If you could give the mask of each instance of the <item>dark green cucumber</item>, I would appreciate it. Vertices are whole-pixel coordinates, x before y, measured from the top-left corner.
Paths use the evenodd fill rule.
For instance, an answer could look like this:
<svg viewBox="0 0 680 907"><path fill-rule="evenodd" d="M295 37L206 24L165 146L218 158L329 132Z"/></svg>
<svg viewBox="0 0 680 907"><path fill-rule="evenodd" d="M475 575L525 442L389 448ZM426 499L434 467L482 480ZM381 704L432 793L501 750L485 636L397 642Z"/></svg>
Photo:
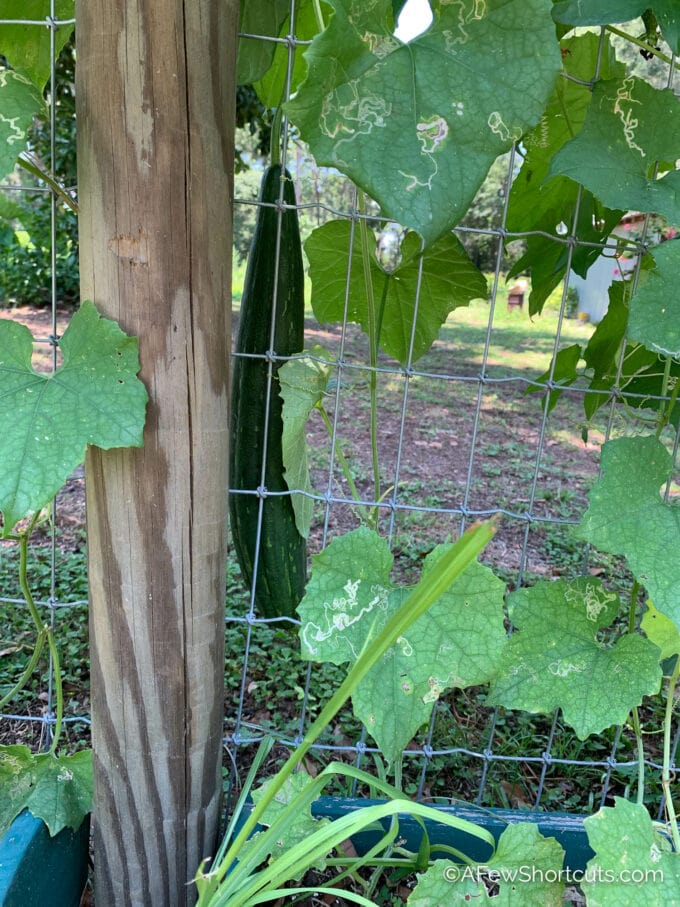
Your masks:
<svg viewBox="0 0 680 907"><path fill-rule="evenodd" d="M232 490L252 493L231 493L229 505L231 533L238 560L246 582L252 591L259 521L260 497L254 493L263 485L267 492L285 492L280 495L267 495L263 498L255 594L257 612L264 617L293 616L304 591L306 579L306 542L297 529L292 505L284 475L281 441L283 428L282 405L278 381L279 362L273 363L268 415L266 422L269 363L264 357L270 349L278 356L288 356L302 351L304 342L304 274L297 211L285 209L280 216L275 207L260 207L258 213L245 278L235 352L254 355L258 358L234 357L232 374L230 483ZM278 164L268 167L263 176L260 200L274 205L279 202L282 170ZM284 171L283 202L295 205L294 185L288 173ZM275 267L279 215L281 219L278 272ZM272 318L275 322L272 347L271 334ZM263 484L262 465L266 454Z"/></svg>

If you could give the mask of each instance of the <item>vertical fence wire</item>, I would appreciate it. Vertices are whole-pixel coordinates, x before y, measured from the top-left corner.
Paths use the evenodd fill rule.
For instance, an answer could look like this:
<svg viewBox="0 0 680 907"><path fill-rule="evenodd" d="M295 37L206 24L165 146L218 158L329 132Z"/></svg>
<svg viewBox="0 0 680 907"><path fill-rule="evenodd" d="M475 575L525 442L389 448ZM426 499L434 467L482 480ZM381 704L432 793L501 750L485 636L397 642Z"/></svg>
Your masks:
<svg viewBox="0 0 680 907"><path fill-rule="evenodd" d="M310 553L318 552L345 529L356 528L355 509L379 507L381 530L397 555L402 554L409 521L423 545L456 537L469 521L499 512L505 523L484 559L502 572L510 590L552 573L542 546L568 550L568 533L585 511L585 491L597 475L597 460L591 450L561 465L554 457L576 442L559 440L565 432L551 405L551 394L558 389L572 410L583 400L584 389L563 386L555 375L555 357L575 331L569 318L571 261L577 249L587 246L578 234L579 200L566 231L556 224L552 241L564 245L568 258L564 284L551 325L547 376L499 366L506 343L500 309L507 243L536 235L507 230L509 190L517 169L515 148L508 157L501 218L487 229L460 226L454 231L461 240L485 233L497 244L489 300L471 306L486 307L486 328L472 357L455 340L458 309L451 314L435 353L413 362L414 317L420 304L422 265L415 296L408 359L403 369L383 354L372 368L363 336L351 321L349 263L342 301L344 316L340 325L319 325L307 310L306 349L320 340L331 350L334 379L329 396L330 437L309 425L316 520L310 539ZM481 805L592 810L612 796L625 791L637 764L634 750L620 727L604 733L592 746L584 746L566 726L559 715L531 717L485 707L483 694L463 690L441 697L428 724L403 754L405 789L421 799L436 795L473 799ZM286 751L301 739L307 725L342 674L333 666L312 664L295 668L296 638L289 635L289 622L263 620L249 609L245 649L240 654L240 696L233 717L227 715L225 744L235 767L247 769L249 747L271 733ZM334 218L350 224L350 262L362 220L375 229L381 214L376 210L360 214L355 200L324 197L324 186L338 175L312 162L295 131L285 133L296 154L289 160L302 194L297 200L300 217L308 214L313 227ZM332 757L369 765L380 758L376 745L347 709L312 749L310 757L325 763ZM384 500L376 501L370 477L366 387L373 372L381 391L381 445L390 436L394 448L383 460L382 488L391 488ZM450 437L450 459L436 461L456 479L429 472L422 483L417 479L419 433ZM492 488L485 480L498 453L512 459L520 480L515 495L525 489L524 500ZM282 689L282 678L269 676L271 646L291 649L290 672L300 678ZM584 543L559 575L574 576L598 569ZM515 422L507 421L507 441L493 436L494 409L516 409ZM351 463L360 498L353 502L337 462L342 453ZM613 389L609 416L593 425L605 440L615 431L611 413L618 395ZM228 605L227 628L239 626L245 616L236 596ZM422 404L423 388L440 403L438 421L422 422L435 407ZM660 759L646 756L647 769L658 777ZM601 245L601 255L615 255L616 238ZM301 52L307 42L290 41L288 53ZM236 190L236 211L254 201L240 197ZM459 417L462 400L465 411L454 429L446 427ZM414 577L412 563L402 566L408 578ZM437 784L442 775L448 788Z"/></svg>

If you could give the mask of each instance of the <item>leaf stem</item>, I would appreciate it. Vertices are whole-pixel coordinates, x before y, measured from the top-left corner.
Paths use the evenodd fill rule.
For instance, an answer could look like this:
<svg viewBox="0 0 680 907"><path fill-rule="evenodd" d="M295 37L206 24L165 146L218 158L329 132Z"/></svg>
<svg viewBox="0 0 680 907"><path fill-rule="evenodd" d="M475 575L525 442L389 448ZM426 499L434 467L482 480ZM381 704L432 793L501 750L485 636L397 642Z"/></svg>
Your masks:
<svg viewBox="0 0 680 907"><path fill-rule="evenodd" d="M321 7L320 0L313 0L313 7L317 25L319 32L325 31L325 24Z"/></svg>
<svg viewBox="0 0 680 907"><path fill-rule="evenodd" d="M644 752L641 727L638 708L637 706L632 709L631 715L636 744L638 767L637 803L644 806L644 789L645 771Z"/></svg>
<svg viewBox="0 0 680 907"><path fill-rule="evenodd" d="M280 145L281 139L282 108L279 104L275 111L272 123L270 141L270 162L271 166L276 166L281 164L281 149Z"/></svg>
<svg viewBox="0 0 680 907"><path fill-rule="evenodd" d="M45 626L42 621L38 611L28 583L28 542L32 526L25 532L20 533L18 537L19 547L19 577L20 587L30 614L39 635L45 630Z"/></svg>
<svg viewBox="0 0 680 907"><path fill-rule="evenodd" d="M656 438L659 439L664 428L669 424L680 390L680 380L675 377L675 382L667 404L664 408L662 399L660 403L661 410L658 421L656 433ZM664 373L661 394L662 398L666 397L671 377L670 373L672 361L670 356L665 361Z"/></svg>
<svg viewBox="0 0 680 907"><path fill-rule="evenodd" d="M49 751L54 756L60 738L63 719L63 690L59 655L51 627L42 623L28 581L28 543L31 532L41 513L37 512L33 517L26 531L19 534L19 579L21 590L34 623L38 632L38 639L43 638L47 643L52 659L52 664L55 684L56 700L56 716L52 742Z"/></svg>
<svg viewBox="0 0 680 907"><path fill-rule="evenodd" d="M639 38L635 37L612 25L605 25L605 30L632 43L642 49L646 53L656 57L668 65L672 65L676 68L680 68L680 64L658 49Z"/></svg>
<svg viewBox="0 0 680 907"><path fill-rule="evenodd" d="M377 315L371 277L369 234L369 229L365 219L366 209L365 193L358 189L358 203L359 213L364 216L360 219L359 227L362 255L362 262L368 318L369 357L370 371L369 387L370 393L370 425L374 488L374 497L375 501L380 501L380 475L377 436L378 419L377 382L378 350L379 339ZM373 528L377 529L379 514L379 509L376 505L373 521Z"/></svg>
<svg viewBox="0 0 680 907"><path fill-rule="evenodd" d="M0 700L0 709L14 697L17 693L21 691L31 676L36 666L46 640L47 632L47 628L43 626L38 635L33 652L20 678L11 690L4 696Z"/></svg>
<svg viewBox="0 0 680 907"><path fill-rule="evenodd" d="M645 774L644 751L638 707L634 707L631 713L632 723L635 736L638 764L638 779L637 802L642 805L644 801L644 782ZM635 633L637 621L637 602L640 589L640 585L638 581L634 580L631 588L629 609L628 628L628 633Z"/></svg>
<svg viewBox="0 0 680 907"><path fill-rule="evenodd" d="M629 610L628 633L634 633L636 629L637 605L637 601L640 589L640 585L638 581L634 579L631 590Z"/></svg>
<svg viewBox="0 0 680 907"><path fill-rule="evenodd" d="M680 673L680 656L677 656L675 666L669 681L664 722L664 735L662 781L662 786L665 798L665 805L670 825L673 844L676 853L680 853L680 834L676 815L671 793L671 773L670 769L671 755L671 741L672 719L675 702L675 691Z"/></svg>
<svg viewBox="0 0 680 907"><path fill-rule="evenodd" d="M342 469L344 477L349 487L351 495L360 507L362 514L366 514L366 507L362 503L348 463L340 447L336 444L335 454ZM316 408L319 410L330 437L333 435L333 427L331 419L323 406L319 403ZM371 520L366 516L367 522Z"/></svg>
<svg viewBox="0 0 680 907"><path fill-rule="evenodd" d="M28 172L45 182L58 198L76 215L80 212L76 202L52 175L47 171L43 167L36 156L27 151L22 151L17 158L17 163Z"/></svg>

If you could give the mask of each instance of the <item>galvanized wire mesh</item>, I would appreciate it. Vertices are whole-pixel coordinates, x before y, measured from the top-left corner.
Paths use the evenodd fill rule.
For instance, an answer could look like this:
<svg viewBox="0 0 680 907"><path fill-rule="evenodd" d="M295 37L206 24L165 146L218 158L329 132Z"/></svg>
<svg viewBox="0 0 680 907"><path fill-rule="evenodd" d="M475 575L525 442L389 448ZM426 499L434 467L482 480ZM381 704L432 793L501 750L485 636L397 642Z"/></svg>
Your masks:
<svg viewBox="0 0 680 907"><path fill-rule="evenodd" d="M75 589L70 585L68 572L62 569L72 550L64 554L62 538L63 522L60 518L60 498L59 494L51 506L48 520L34 535L29 554L29 581L41 616L52 629L68 672L69 628L77 628L80 639L87 624L87 603L81 588ZM55 371L59 364L58 341L68 319L68 311L60 304L62 294L57 275L57 257L59 253L59 219L64 216L63 204L49 186L18 167L0 187L9 197L29 199L46 194L50 197L49 233L50 283L46 289L35 287L36 303L44 303L43 293L49 299L37 313L31 312L30 326L34 329L34 366L43 371ZM46 647L32 679L23 694L7 704L0 717L0 739L2 743L25 743L34 748L49 748L56 718L56 709L53 665ZM17 542L4 540L0 546L0 569L2 573L0 592L0 648L5 666L12 655L29 659L36 633L28 614L19 582ZM40 164L74 197L75 187L66 173L59 173L57 141L58 104L54 103L62 86L58 82L55 36L60 28L72 31L74 20L61 20L56 16L55 3L51 0L49 16L42 20L23 19L17 20L0 19L0 25L23 25L26 29L50 31L50 76L45 90L49 136L47 152L40 155ZM86 681L83 677L83 685L67 690L64 722L67 739L70 725L78 725L78 739L88 736L89 719ZM15 309L13 300L0 300L4 308L3 314L22 322L29 318L29 311L23 308ZM71 498L82 498L82 469L69 479L65 494ZM0 690L6 691L19 677L8 669L2 676ZM29 137L28 152L35 151L33 140Z"/></svg>
<svg viewBox="0 0 680 907"><path fill-rule="evenodd" d="M500 221L487 229L458 227L459 238L484 233L496 243L496 264L490 279L490 299L473 305L484 310L486 327L473 350L456 342L455 329L464 312L454 312L434 352L401 367L385 356L372 368L360 332L346 319L333 330L308 319L308 345L320 340L330 350L335 379L327 407L332 418L332 433L319 426L310 429L315 509L310 552L318 551L341 531L356 526L356 504L381 508L381 530L394 548L401 577L413 582L422 554L438 542L456 537L473 519L501 513L503 526L484 557L513 588L558 569L564 576L605 568L587 548L578 550L567 534L585 508L585 489L596 473L596 446L590 456L561 460L561 455L578 443L559 421L560 405L551 413L546 393L557 387L552 370L543 381L506 361L508 325L501 320L504 243L530 234L512 234L506 229L507 201L516 162L512 153L508 158ZM482 693L450 693L437 704L428 728L422 729L404 755L404 788L416 797L462 797L483 804L592 810L628 785L638 764L629 733L619 728L584 746L558 716L532 719L485 707ZM235 780L247 767L254 743L273 733L285 750L299 742L321 701L341 675L337 669L315 664L299 665L293 620L262 620L235 580L231 580L227 620L228 647L227 676L239 680L227 689L226 754ZM42 664L40 685L17 710L0 714L3 742L49 742L55 716L52 665ZM40 556L49 563L49 593L37 603L59 639L65 619L86 622L86 602L59 583L59 502L57 498L48 534L40 539ZM355 229L363 218L375 223L375 212L360 214L357 200L339 205L317 193L317 181L296 167L298 138L284 120L284 156L299 185L298 211L316 219L343 218ZM369 769L379 764L380 755L366 731L346 712L313 749L312 757L322 762L337 757ZM376 373L381 396L382 487L390 492L378 502L371 490L366 417L368 375ZM50 290L51 326L37 342L50 352L50 368L56 368L60 294L56 274L58 201L53 194L51 217L52 280ZM568 278L550 326L549 352L563 347L569 303ZM350 495L338 464L339 452L349 446L360 495L358 503ZM11 194L52 192L23 174L0 187ZM617 432L615 391L608 412L591 431L602 440ZM565 235L557 231L548 238L573 252L582 243L575 231L577 209ZM2 588L0 615L22 607L23 600L19 588ZM88 723L85 698L76 696L65 722ZM289 79L294 56L308 43L291 36L275 40L289 48ZM289 664L290 676L270 676L272 646L278 648L277 664ZM47 21L24 21L28 27L54 30L65 25L52 15ZM563 405L580 406L584 390L566 388ZM49 97L56 97L56 73L53 36ZM651 777L660 772L659 759L652 753L645 759ZM49 107L53 160L57 110ZM0 560L11 558L12 543L2 543ZM249 198L236 198L237 209L258 204ZM505 436L495 421L503 412ZM518 324L526 324L526 312L517 312ZM419 283L413 306L417 312L421 288ZM624 570L608 561L606 569ZM423 457L433 457L425 471ZM614 254L613 241L604 251Z"/></svg>
<svg viewBox="0 0 680 907"><path fill-rule="evenodd" d="M574 251L585 244L577 232L579 196L569 225L557 225L554 233L535 232L566 248L569 262L559 303L545 319L545 366L533 370L507 358L508 334L529 328L528 313L519 309L512 324L504 317L504 248L509 241L526 239L531 233L513 233L506 229L509 191L517 166L515 149L508 156L500 220L487 228L457 227L458 238L484 234L497 244L489 298L470 307L484 312L486 327L473 349L456 341L456 325L465 319L465 310L454 310L434 350L415 362L412 353L421 282L416 289L410 354L404 368L384 355L372 368L364 337L347 319L349 274L345 294L345 318L339 326L318 325L309 311L306 347L321 340L330 353L334 379L327 406L333 423L330 435L309 423L316 521L308 547L313 554L344 530L357 527L356 505L381 508L380 528L393 548L400 577L413 581L420 558L437 543L457 536L473 520L501 513L501 529L483 558L513 589L546 577L596 573L620 586L626 566L612 557L606 559L569 537L587 505L586 490L597 475L598 444L623 430L617 419L620 390L606 391L610 401L590 427L590 445L580 441L577 411L583 406L583 388L564 387L562 401L551 411L549 393L560 386L554 372L554 355L575 338L569 282ZM562 721L560 714L533 717L485 707L483 692L455 692L441 697L428 724L403 754L404 789L418 798L465 798L481 805L593 811L634 782L638 762L633 735L622 727L582 743ZM341 675L334 667L309 664L304 672L291 661L292 680L272 675L271 647L295 651L290 618L266 621L257 616L253 599L239 598L237 582L228 601L227 633L236 633L237 647L229 650L228 667L240 666L238 702L228 706L226 744L235 782L248 763L253 744L272 733L286 750L300 742L322 699ZM284 120L284 152L298 191L298 211L318 223L330 217L349 221L354 243L362 218L376 224L375 213L361 214L357 201L341 206L318 195L318 173L313 182L300 170L299 137ZM312 757L325 764L333 757L375 770L381 753L348 711L312 749ZM370 373L377 375L381 401L380 436L383 499L375 501L365 410ZM647 779L660 817L662 812L660 751L651 745L646 753ZM352 500L337 459L340 450L349 448L360 500ZM287 39L290 75L294 55L305 48L292 34ZM648 227L645 220L637 250L645 253ZM616 255L615 238L602 245L603 255ZM253 203L252 199L236 197L236 209ZM260 513L268 500L261 490L249 490L260 495ZM531 358L532 340L524 343L527 360ZM272 348L269 361L283 361ZM673 760L680 738L675 730ZM566 406L572 422L560 413Z"/></svg>

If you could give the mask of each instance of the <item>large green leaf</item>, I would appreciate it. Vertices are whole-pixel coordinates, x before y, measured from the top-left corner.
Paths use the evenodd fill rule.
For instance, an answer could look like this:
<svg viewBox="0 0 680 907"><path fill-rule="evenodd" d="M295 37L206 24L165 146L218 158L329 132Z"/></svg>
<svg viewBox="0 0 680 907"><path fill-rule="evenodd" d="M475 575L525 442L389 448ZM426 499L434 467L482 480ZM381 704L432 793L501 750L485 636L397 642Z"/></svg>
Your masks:
<svg viewBox="0 0 680 907"><path fill-rule="evenodd" d="M409 361L416 295L419 282L421 289L416 319L411 361L415 361L429 349L450 312L476 298L486 298L486 279L469 260L460 242L452 235L444 236L423 254L420 239L412 232L406 235L401 248L401 262L394 271L388 272L381 267L375 254L376 242L372 233L369 237L370 246L369 267L375 304L382 309L379 343L383 350L404 365ZM310 265L310 276L312 283L312 308L317 319L322 322L342 321L344 315L349 254L352 249L347 318L362 325L363 331L368 332L369 316L364 279L363 256L358 231L352 243L352 225L346 221L332 221L315 230L306 241L305 249Z"/></svg>
<svg viewBox="0 0 680 907"><path fill-rule="evenodd" d="M551 161L556 152L577 135L584 123L592 98L592 91L589 82L599 68L600 79L622 78L625 73L625 66L616 60L614 49L607 40L602 46L598 35L590 33L576 37L571 36L560 41L566 78L558 79L547 103L539 124L528 132L523 139L524 156L521 168L511 188L508 215L508 224L512 230L535 230L537 222L548 223L552 232L564 217L564 212L573 210L573 189L564 177L557 177L547 182ZM565 189L570 195L564 199Z"/></svg>
<svg viewBox="0 0 680 907"><path fill-rule="evenodd" d="M623 211L605 209L589 192L580 192L577 184L562 175L548 179L552 157L582 129L592 97L589 83L599 66L600 78L623 76L626 67L617 62L610 42L600 46L599 35L587 34L563 39L561 43L564 71L568 78L558 79L540 122L523 138L524 156L522 165L510 191L507 224L510 231L527 232L525 253L512 269L511 275L531 269L532 289L530 300L530 315L539 313L548 297L562 279L568 265L582 277L601 252L598 247L620 221ZM583 243L571 251L568 244L560 242L557 230L563 225L571 227L579 200L575 233Z"/></svg>
<svg viewBox="0 0 680 907"><path fill-rule="evenodd" d="M661 651L661 661L680 654L680 630L671 620L654 607L652 601L648 599L645 612L641 621L641 628L647 636Z"/></svg>
<svg viewBox="0 0 680 907"><path fill-rule="evenodd" d="M589 507L576 534L604 551L626 556L631 570L639 581L647 588L656 608L680 626L680 600L676 592L680 586L680 561L677 556L680 545L680 507L662 500L660 490L671 474L673 460L662 444L655 437L637 437L613 439L602 446L601 475L589 494Z"/></svg>
<svg viewBox="0 0 680 907"><path fill-rule="evenodd" d="M258 79L254 86L259 98L266 107L278 107L284 98L284 93L288 87L290 94L294 93L307 74L301 46L296 46L290 77L290 85L288 85L289 55L288 43L276 43L270 66ZM302 0L296 4L295 31L296 40L300 42L309 41L319 32L312 0ZM285 37L289 29L289 22L287 18L281 30L281 37ZM286 0L286 6L289 7L289 0Z"/></svg>
<svg viewBox="0 0 680 907"><path fill-rule="evenodd" d="M641 343L649 349L663 356L670 356L676 359L680 358L680 300L677 290L677 281L680 268L680 241L676 240L659 245L652 252L656 267L649 272L646 280L631 300L627 331L628 337Z"/></svg>
<svg viewBox="0 0 680 907"><path fill-rule="evenodd" d="M495 158L539 120L561 63L548 0L491 0L433 4L435 22L428 31L405 46L391 34L391 0L331 0L336 13L305 54L309 75L286 109L319 163L337 167L378 201L387 215L419 232L429 245L463 217Z"/></svg>
<svg viewBox="0 0 680 907"><path fill-rule="evenodd" d="M566 720L581 739L615 724L624 722L633 707L639 705L643 697L658 691L661 680L658 647L637 634L626 634L610 646L605 646L598 637L600 631L611 624L618 614L620 603L617 594L608 592L597 579L581 577L571 581L539 582L533 587L516 591L508 599L509 616L518 631L511 636L501 659L497 676L492 683L489 701L513 709L548 713L560 706Z"/></svg>
<svg viewBox="0 0 680 907"><path fill-rule="evenodd" d="M0 24L0 53L7 58L13 68L28 77L41 92L50 75L51 59L51 30L44 25ZM0 0L0 19L9 19L32 20L46 22L51 13L51 0ZM54 6L55 18L59 20L69 20L75 17L75 0L55 0ZM74 26L70 24L61 26L55 32L55 52L57 56L69 38ZM4 98L0 106L4 113Z"/></svg>
<svg viewBox="0 0 680 907"><path fill-rule="evenodd" d="M277 46L276 42L265 38L278 38L282 27L288 19L290 7L290 0L244 0L240 3L239 34L262 36L257 38L239 37L236 78L238 84L250 84L261 78L271 66Z"/></svg>
<svg viewBox="0 0 680 907"><path fill-rule="evenodd" d="M433 704L446 689L484 683L492 675L506 640L503 622L503 584L486 568L475 562L465 570L453 586L441 596L369 673L352 697L355 714L363 721L389 761L393 761L431 714ZM312 558L312 574L298 611L302 624L300 632L303 658L336 663L355 661L369 635L379 632L410 590L393 586L389 577L393 559L385 541L373 531L363 527L334 540L322 553ZM449 546L439 546L426 558L422 576L426 576Z"/></svg>
<svg viewBox="0 0 680 907"><path fill-rule="evenodd" d="M618 361L627 326L629 309L626 300L627 285L622 281L614 281L610 286L608 294L609 300L607 311L591 336L585 349L583 355L586 364L593 372L594 379L599 380L618 369Z"/></svg>
<svg viewBox="0 0 680 907"><path fill-rule="evenodd" d="M580 884L585 894L588 907L668 907L680 904L680 857L670 851L669 841L655 831L645 806L616 797L614 807L604 807L584 822L590 846L596 855L588 862L584 878Z"/></svg>
<svg viewBox="0 0 680 907"><path fill-rule="evenodd" d="M25 149L27 132L33 121L33 117L44 110L44 102L41 94L32 82L25 76L19 73L0 68L0 180L13 170L19 153Z"/></svg>
<svg viewBox="0 0 680 907"><path fill-rule="evenodd" d="M563 866L564 850L555 839L543 837L535 824L520 822L506 827L500 836L496 851L484 865L464 865L438 859L420 876L408 903L409 907L440 907L446 905L471 903L493 905L497 907L561 907L564 887L560 874Z"/></svg>
<svg viewBox="0 0 680 907"><path fill-rule="evenodd" d="M559 0L553 6L553 17L557 22L577 26L584 26L626 22L641 15L651 8L655 13L665 38L675 53L680 52L680 9L676 0L638 0L599 0L585 3L581 0Z"/></svg>
<svg viewBox="0 0 680 907"><path fill-rule="evenodd" d="M323 400L333 367L327 363L333 359L333 355L318 344L309 351L309 357L289 360L279 368L280 393L283 400L283 430L281 443L285 478L288 488L311 493L312 489L309 475L306 428L311 411ZM298 532L306 539L309 534L313 511L313 499L307 495L293 494L291 498Z"/></svg>
<svg viewBox="0 0 680 907"><path fill-rule="evenodd" d="M92 807L92 754L90 750L81 751L69 756L57 756L46 753L35 755L25 745L0 746L0 840L4 835L12 822L26 807L35 817L44 820L52 837L67 826L76 830Z"/></svg>
<svg viewBox="0 0 680 907"><path fill-rule="evenodd" d="M0 419L3 429L0 439L0 507L4 515L4 532L10 532L18 520L45 505L53 496L76 466L82 462L88 443L107 449L125 446L141 446L147 394L143 384L135 377L139 369L137 340L126 336L113 321L101 318L91 302L85 302L74 316L59 345L63 355L63 365L53 374L38 374L30 367L34 339L26 326L7 320L0 321Z"/></svg>
<svg viewBox="0 0 680 907"><path fill-rule="evenodd" d="M680 171L673 170L658 179L654 178L653 169L656 161L673 161L680 157L680 101L671 90L656 90L643 80L630 78L597 82L582 130L553 157L549 176L564 175L581 184L610 208L635 209L664 215L672 222L680 222Z"/></svg>

